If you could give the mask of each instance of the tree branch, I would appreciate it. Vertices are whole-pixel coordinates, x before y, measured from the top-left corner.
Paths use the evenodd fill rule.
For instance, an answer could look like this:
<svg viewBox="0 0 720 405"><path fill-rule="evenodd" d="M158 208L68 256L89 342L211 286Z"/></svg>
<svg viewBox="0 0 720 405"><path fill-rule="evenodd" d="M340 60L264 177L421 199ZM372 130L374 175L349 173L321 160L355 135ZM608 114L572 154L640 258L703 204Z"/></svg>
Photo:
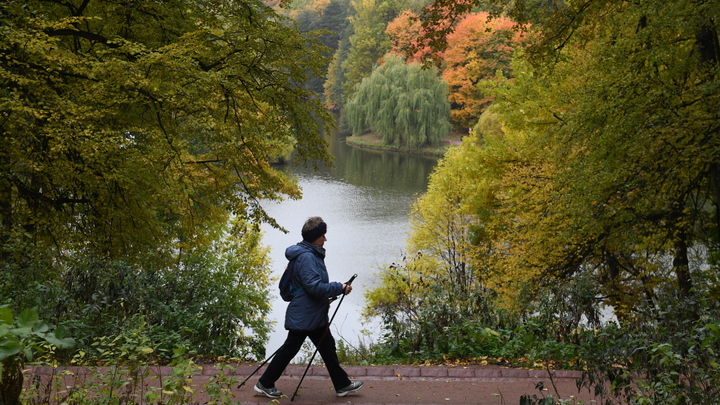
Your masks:
<svg viewBox="0 0 720 405"><path fill-rule="evenodd" d="M101 43L111 48L118 48L121 46L118 44L110 43L106 37L96 34L90 32L65 28L66 29L48 30L44 32L50 36L72 36L84 38L93 41Z"/></svg>

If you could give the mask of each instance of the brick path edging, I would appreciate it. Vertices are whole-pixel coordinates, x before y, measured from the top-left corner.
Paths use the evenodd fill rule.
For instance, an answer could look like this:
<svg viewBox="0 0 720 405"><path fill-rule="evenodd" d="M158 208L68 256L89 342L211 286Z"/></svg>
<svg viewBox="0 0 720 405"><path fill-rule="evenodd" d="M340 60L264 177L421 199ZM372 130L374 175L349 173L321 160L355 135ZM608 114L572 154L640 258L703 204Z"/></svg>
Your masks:
<svg viewBox="0 0 720 405"><path fill-rule="evenodd" d="M550 373L546 370L537 370L502 368L485 369L459 366L455 367L431 366L344 366L345 371L352 377L375 379L473 379L479 380L492 379L512 380L525 379L550 378ZM103 374L111 371L110 367L95 367L91 368L70 366L66 367L32 366L26 368L28 374L35 375L44 375L57 374L63 371L67 371L77 375ZM256 364L232 364L233 370L225 369L226 374L236 376L246 376L253 372L259 366ZM553 379L576 379L581 378L581 372L569 370L552 370ZM196 375L212 376L220 373L216 365L199 365ZM301 365L291 365L286 368L284 375L289 376L302 376L307 366ZM151 373L156 375L167 376L171 374L173 367L161 366L148 367ZM306 376L327 376L327 372L324 366L311 366ZM260 374L268 366L264 366L256 375Z"/></svg>

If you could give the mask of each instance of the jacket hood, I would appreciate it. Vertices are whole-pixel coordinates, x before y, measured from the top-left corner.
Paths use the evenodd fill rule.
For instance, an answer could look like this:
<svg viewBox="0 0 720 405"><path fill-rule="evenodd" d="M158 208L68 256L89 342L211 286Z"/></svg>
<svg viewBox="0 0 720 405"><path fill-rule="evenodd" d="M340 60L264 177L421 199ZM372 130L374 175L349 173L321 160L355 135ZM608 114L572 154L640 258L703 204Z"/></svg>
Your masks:
<svg viewBox="0 0 720 405"><path fill-rule="evenodd" d="M288 260L292 260L296 259L299 255L303 253L310 252L324 260L325 254L325 249L307 242L303 241L289 247L285 250L285 255Z"/></svg>
<svg viewBox="0 0 720 405"><path fill-rule="evenodd" d="M294 260L295 264L293 268L295 278L302 287L288 304L285 319L285 328L289 330L301 330L305 331L314 330L328 325L328 298L342 294L342 282L329 282L329 276L323 259L325 255L322 247L306 242L301 242L286 249L286 256L288 260Z"/></svg>

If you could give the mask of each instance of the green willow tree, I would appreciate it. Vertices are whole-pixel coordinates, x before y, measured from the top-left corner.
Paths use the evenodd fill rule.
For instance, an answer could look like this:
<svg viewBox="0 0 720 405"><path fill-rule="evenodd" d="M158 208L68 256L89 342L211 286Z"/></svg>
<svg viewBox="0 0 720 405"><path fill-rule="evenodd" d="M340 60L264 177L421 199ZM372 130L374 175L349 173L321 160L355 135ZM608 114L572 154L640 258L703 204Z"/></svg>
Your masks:
<svg viewBox="0 0 720 405"><path fill-rule="evenodd" d="M207 1L123 2L108 0L41 1L3 1L0 16L3 33L0 37L0 198L0 257L3 267L3 292L1 300L18 299L36 283L70 289L66 275L83 257L98 263L122 261L137 271L169 271L190 258L182 255L207 247L225 237L226 224L232 216L250 226L234 228L233 238L251 237L259 221L271 221L258 204L261 199L297 198L300 194L295 182L269 164L291 145L303 161L330 159L318 129L332 120L314 95L300 87L309 73L319 76L325 64L322 45L300 33L263 3L255 0L224 2ZM263 280L268 270L261 265L249 267L251 278ZM253 247L247 252L262 258L262 252Z"/></svg>
<svg viewBox="0 0 720 405"><path fill-rule="evenodd" d="M447 100L447 84L438 77L437 69L423 69L419 63L406 64L403 58L395 55L388 55L383 64L373 71L370 77L364 79L357 87L356 93L347 105L346 110L349 125L354 134L361 134L368 128L382 137L384 143L418 148L427 145L435 145L449 133L448 115L449 111L449 104Z"/></svg>

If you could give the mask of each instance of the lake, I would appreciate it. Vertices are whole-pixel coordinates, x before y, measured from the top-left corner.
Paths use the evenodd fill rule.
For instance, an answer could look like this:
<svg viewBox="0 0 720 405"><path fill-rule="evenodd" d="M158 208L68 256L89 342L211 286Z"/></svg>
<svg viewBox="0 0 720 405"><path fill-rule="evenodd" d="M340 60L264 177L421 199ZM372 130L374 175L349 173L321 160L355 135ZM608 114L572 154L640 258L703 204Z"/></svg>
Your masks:
<svg viewBox="0 0 720 405"><path fill-rule="evenodd" d="M426 191L429 176L438 161L437 157L357 148L345 144L344 139L336 136L326 136L331 153L335 158L334 167L322 167L319 171L297 166L285 167L297 178L303 194L302 200L262 203L268 214L290 232L286 234L267 225L263 227L263 244L270 247L273 272L279 278L287 263L284 254L286 248L302 240L300 231L307 217L321 216L328 225L325 261L331 281L347 282L353 274L359 275L353 283L353 292L344 298L330 329L337 340L343 339L350 345L357 345L361 338L366 343L378 336L379 324L364 324L361 314L365 303L364 293L376 285L376 273L387 264L401 260L404 253L409 227L408 213L418 195ZM268 316L275 324L266 349L269 356L284 342L286 332L283 326L286 303L280 299L273 285L272 313ZM330 309L331 317L339 300Z"/></svg>

